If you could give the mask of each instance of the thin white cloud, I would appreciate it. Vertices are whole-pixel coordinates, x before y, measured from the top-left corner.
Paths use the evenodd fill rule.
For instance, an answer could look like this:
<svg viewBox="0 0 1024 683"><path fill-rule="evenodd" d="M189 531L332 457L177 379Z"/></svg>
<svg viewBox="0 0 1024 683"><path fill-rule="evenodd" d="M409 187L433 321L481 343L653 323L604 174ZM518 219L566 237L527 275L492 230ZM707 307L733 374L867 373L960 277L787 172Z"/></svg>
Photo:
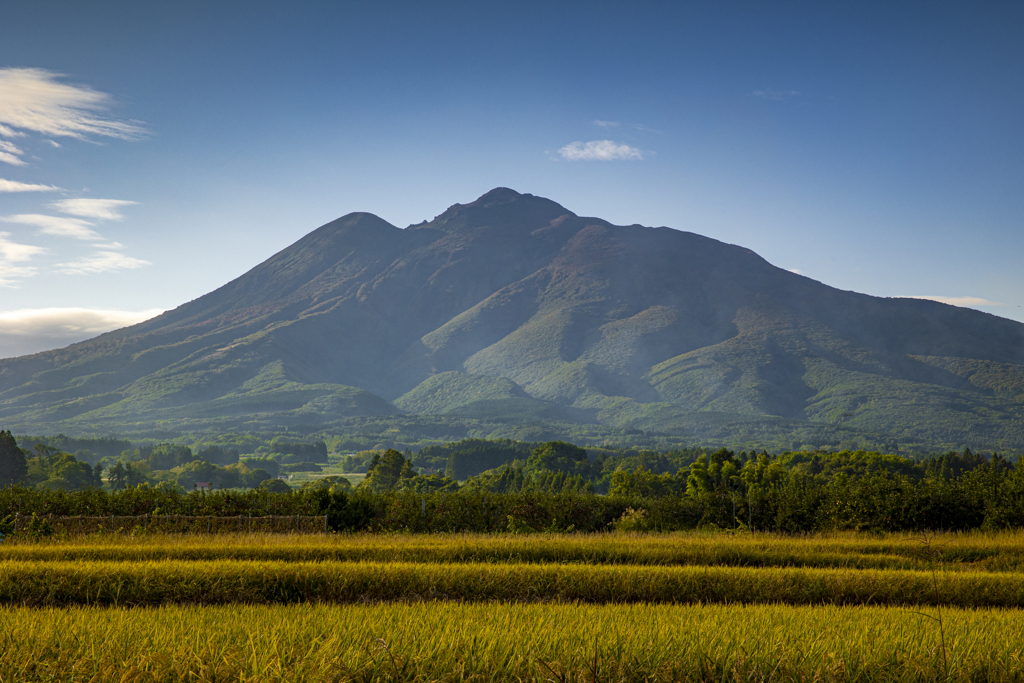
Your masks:
<svg viewBox="0 0 1024 683"><path fill-rule="evenodd" d="M35 276L38 272L36 268L31 266L19 266L7 263L0 259L0 287L9 288L18 288L22 280L29 277Z"/></svg>
<svg viewBox="0 0 1024 683"><path fill-rule="evenodd" d="M60 188L54 186L38 184L29 184L0 178L0 193L11 192L28 192L51 191L60 191Z"/></svg>
<svg viewBox="0 0 1024 683"><path fill-rule="evenodd" d="M113 251L99 251L93 256L84 258L74 261L57 264L58 272L66 274L92 274L125 269L136 269L150 264L150 262Z"/></svg>
<svg viewBox="0 0 1024 683"><path fill-rule="evenodd" d="M788 272L795 273L793 274L803 275L802 271L798 269L792 268L794 269L788 269Z"/></svg>
<svg viewBox="0 0 1024 683"><path fill-rule="evenodd" d="M61 148L62 146L57 142L56 141L48 139L44 141L46 142L55 148Z"/></svg>
<svg viewBox="0 0 1024 683"><path fill-rule="evenodd" d="M584 143L578 141L570 143L558 150L558 154L564 159L573 161L580 160L597 160L601 161L618 160L643 160L643 154L639 149L623 144L618 144L610 140L599 140Z"/></svg>
<svg viewBox="0 0 1024 683"><path fill-rule="evenodd" d="M658 134L664 134L663 131L646 126L642 124L635 124L633 127L637 130L643 132L648 132Z"/></svg>
<svg viewBox="0 0 1024 683"><path fill-rule="evenodd" d="M596 126L605 128L612 127L617 127L621 124L619 122L611 121L607 121L598 119L593 122Z"/></svg>
<svg viewBox="0 0 1024 683"><path fill-rule="evenodd" d="M785 91L780 91L769 89L760 89L752 92L751 96L761 99L780 101L792 97L797 97L801 94L800 91L793 90Z"/></svg>
<svg viewBox="0 0 1024 683"><path fill-rule="evenodd" d="M119 207L137 205L138 202L126 200L77 198L78 199L68 199L52 202L50 206L63 213L81 217L102 220L123 220L123 215L119 212Z"/></svg>
<svg viewBox="0 0 1024 683"><path fill-rule="evenodd" d="M45 215L41 214L17 214L0 217L0 220L7 222L34 226L40 228L39 233L44 234L73 237L84 240L98 240L103 238L91 228L94 224L81 219Z"/></svg>
<svg viewBox="0 0 1024 683"><path fill-rule="evenodd" d="M114 241L115 242L103 243L94 243L92 246L97 249L103 249L107 250L116 249L123 249L124 245L118 242Z"/></svg>
<svg viewBox="0 0 1024 683"><path fill-rule="evenodd" d="M107 94L89 88L60 82L63 75L42 69L32 68L0 68L0 135L10 138L23 135L23 131L33 131L49 136L60 136L84 139L94 135L124 139L137 139L147 132L139 123L114 120L102 115L112 105L112 98Z"/></svg>
<svg viewBox="0 0 1024 683"><path fill-rule="evenodd" d="M30 260L33 256L46 252L45 248L36 246L16 243L10 241L11 234L6 232L0 232L0 262L17 262Z"/></svg>
<svg viewBox="0 0 1024 683"><path fill-rule="evenodd" d="M10 241L10 233L0 231L0 287L16 287L25 278L36 275L37 269L31 266L16 265L30 260L34 256L42 253L46 250L41 247L17 243Z"/></svg>
<svg viewBox="0 0 1024 683"><path fill-rule="evenodd" d="M908 296L903 298L907 298L929 300L956 306L967 307L984 306L982 307L993 306L1003 306L1003 303L990 301L980 297L964 296L953 297L945 296Z"/></svg>
<svg viewBox="0 0 1024 683"><path fill-rule="evenodd" d="M22 166L26 163L19 157L25 153L12 143L4 140L0 140L0 162L7 163L13 165Z"/></svg>

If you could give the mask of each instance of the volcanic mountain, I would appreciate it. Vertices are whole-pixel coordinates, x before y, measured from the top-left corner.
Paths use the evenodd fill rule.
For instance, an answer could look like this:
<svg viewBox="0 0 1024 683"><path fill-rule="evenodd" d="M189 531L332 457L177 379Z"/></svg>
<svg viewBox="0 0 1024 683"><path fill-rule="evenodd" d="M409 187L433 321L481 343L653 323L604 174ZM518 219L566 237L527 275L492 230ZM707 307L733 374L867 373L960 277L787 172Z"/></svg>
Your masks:
<svg viewBox="0 0 1024 683"><path fill-rule="evenodd" d="M233 415L314 424L355 416L442 414L466 420L515 416L699 435L701 424L817 425L862 430L920 443L967 443L992 448L1024 449L1024 323L926 300L880 298L839 290L774 266L747 249L676 229L613 225L600 219L580 217L550 200L499 187L467 205L454 205L431 221L400 229L369 213L352 213L322 226L235 280L154 319L55 351L0 361L0 423L23 430L81 431L167 423L209 425Z"/></svg>

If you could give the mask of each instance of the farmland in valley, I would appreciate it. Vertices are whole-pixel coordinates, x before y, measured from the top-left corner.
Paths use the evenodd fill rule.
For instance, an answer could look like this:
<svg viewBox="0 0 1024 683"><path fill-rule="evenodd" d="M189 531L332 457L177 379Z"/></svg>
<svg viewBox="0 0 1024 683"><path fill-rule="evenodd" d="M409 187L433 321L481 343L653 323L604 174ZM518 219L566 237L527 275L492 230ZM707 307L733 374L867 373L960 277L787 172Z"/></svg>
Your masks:
<svg viewBox="0 0 1024 683"><path fill-rule="evenodd" d="M133 680L721 680L725 678L789 680L1018 680L1024 651L1024 539L1019 532L931 535L836 534L804 537L694 532L677 534L381 535L366 534L167 536L99 536L11 540L0 547L0 641L4 650L0 680L99 680L124 675Z"/></svg>

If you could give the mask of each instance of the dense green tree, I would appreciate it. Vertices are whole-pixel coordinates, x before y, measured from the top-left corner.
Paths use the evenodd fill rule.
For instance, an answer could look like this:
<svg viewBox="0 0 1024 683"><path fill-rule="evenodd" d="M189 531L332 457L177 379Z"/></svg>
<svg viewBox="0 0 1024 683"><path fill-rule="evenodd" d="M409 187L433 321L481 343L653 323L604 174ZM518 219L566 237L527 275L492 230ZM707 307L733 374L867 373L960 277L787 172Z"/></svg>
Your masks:
<svg viewBox="0 0 1024 683"><path fill-rule="evenodd" d="M260 468L255 468L241 475L240 480L242 486L250 488L256 488L260 486L262 482L276 477L274 474Z"/></svg>
<svg viewBox="0 0 1024 683"><path fill-rule="evenodd" d="M371 462L366 478L361 485L367 489L376 492L390 491L402 488L404 484L418 476L412 467L411 461L407 460L402 453L394 449L388 449L382 454L375 456Z"/></svg>
<svg viewBox="0 0 1024 683"><path fill-rule="evenodd" d="M559 472L569 475L581 475L589 479L592 474L592 468L586 450L572 444L562 441L550 441L540 445L532 451L526 463L526 469L532 473L549 472Z"/></svg>
<svg viewBox="0 0 1024 683"><path fill-rule="evenodd" d="M87 463L78 461L72 455L42 444L36 444L37 457L28 460L30 477L41 487L74 491L79 491L94 487L98 488L102 486L101 469L98 465L95 469Z"/></svg>
<svg viewBox="0 0 1024 683"><path fill-rule="evenodd" d="M20 484L26 481L28 470L26 459L24 454L18 445L10 430L4 431L0 429L0 486L8 486L14 484Z"/></svg>
<svg viewBox="0 0 1024 683"><path fill-rule="evenodd" d="M291 487L284 481L280 479L267 479L259 484L259 488L264 491L272 493L288 493L292 491Z"/></svg>

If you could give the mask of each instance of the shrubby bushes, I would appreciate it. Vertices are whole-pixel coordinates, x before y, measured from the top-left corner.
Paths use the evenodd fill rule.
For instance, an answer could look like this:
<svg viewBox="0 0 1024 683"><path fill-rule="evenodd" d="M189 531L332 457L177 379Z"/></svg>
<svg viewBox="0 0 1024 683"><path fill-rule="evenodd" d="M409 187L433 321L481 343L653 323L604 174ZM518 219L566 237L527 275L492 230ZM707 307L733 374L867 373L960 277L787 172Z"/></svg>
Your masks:
<svg viewBox="0 0 1024 683"><path fill-rule="evenodd" d="M283 464L272 458L247 458L224 466L196 458L187 447L165 444L137 449L110 468L108 479L114 494L86 491L76 498L71 492L100 486L99 470L40 442L29 455L11 444L10 433L0 433L0 469L17 483L55 492L18 488L4 492L8 512L52 514L198 514L202 515L327 514L335 530L518 532L564 530L733 528L792 533L848 529L877 531L1024 527L1024 472L997 455L985 456L966 451L918 461L887 454L845 451L838 453L789 452L778 455L689 449L664 453L600 453L592 460L585 449L560 441L536 444L524 455L523 444L494 442L494 460L514 459L460 482L444 475L417 473L413 454L390 449L365 453L366 480L356 489L335 476L293 493L284 492L283 484L268 485L279 472L320 468L312 460ZM438 447L429 462L452 464L455 455L486 449L479 439ZM257 490L188 494L198 482L211 482L214 488ZM321 452L318 443L288 454L290 460ZM199 451L223 459L238 457L230 448ZM11 502L10 491L17 491L17 502Z"/></svg>
<svg viewBox="0 0 1024 683"><path fill-rule="evenodd" d="M337 531L481 532L600 531L615 529L665 531L702 528L751 528L758 531L797 533L851 529L866 531L999 529L1024 526L1024 471L998 468L988 464L951 479L933 478L915 481L903 475L873 474L856 479L840 475L828 484L819 484L806 474L788 473L764 485L735 488L720 487L650 496L619 494L607 496L536 492L500 493L479 490L431 491L428 486L376 492L370 488L326 484L286 493L273 493L263 490L182 493L169 487L132 487L108 494L99 490L74 491L15 487L0 488L0 518L11 514L100 515L179 514L196 515L327 515L330 527Z"/></svg>

